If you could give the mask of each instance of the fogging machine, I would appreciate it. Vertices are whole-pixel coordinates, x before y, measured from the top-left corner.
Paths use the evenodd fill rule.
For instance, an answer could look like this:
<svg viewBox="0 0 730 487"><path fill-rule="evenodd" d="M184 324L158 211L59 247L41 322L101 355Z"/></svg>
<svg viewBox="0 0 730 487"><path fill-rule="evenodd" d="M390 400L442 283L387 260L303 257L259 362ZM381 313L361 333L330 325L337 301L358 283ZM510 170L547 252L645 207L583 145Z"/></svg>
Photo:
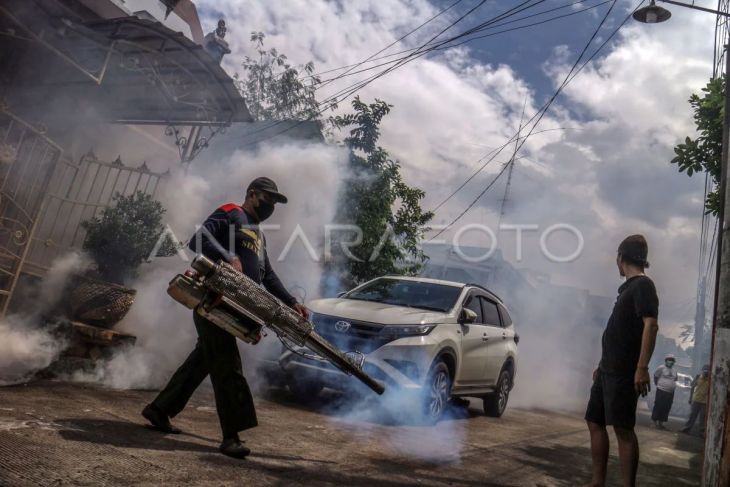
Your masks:
<svg viewBox="0 0 730 487"><path fill-rule="evenodd" d="M263 326L272 329L283 342L305 347L328 361L346 374L354 376L378 394L384 393L384 386L377 382L362 370L362 356L344 354L316 332L312 323L257 284L251 279L225 262L215 263L202 255L192 262L192 270L174 277L169 284L168 293L171 297L221 328L244 341L255 345L261 340Z"/></svg>

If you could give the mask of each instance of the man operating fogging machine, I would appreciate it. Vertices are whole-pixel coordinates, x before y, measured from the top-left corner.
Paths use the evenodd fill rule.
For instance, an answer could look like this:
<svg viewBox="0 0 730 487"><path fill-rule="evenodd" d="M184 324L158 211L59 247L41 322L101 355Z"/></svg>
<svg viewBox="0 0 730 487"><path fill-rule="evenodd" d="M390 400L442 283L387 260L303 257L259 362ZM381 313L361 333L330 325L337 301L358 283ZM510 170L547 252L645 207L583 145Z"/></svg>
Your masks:
<svg viewBox="0 0 730 487"><path fill-rule="evenodd" d="M220 449L222 453L237 458L244 458L251 451L240 443L238 432L257 426L255 409L248 383L243 375L241 361L235 337L194 311L193 317L198 336L197 344L186 360L173 375L167 385L142 413L156 428L169 433L179 433L178 429L171 425L170 419L182 411L190 397L206 376L210 375L223 437ZM270 178L260 177L249 183L243 205L227 204L214 211L191 240L189 248L215 262L225 261L254 281L261 284L272 294L291 307L304 318L308 318L308 311L284 287L271 266L266 251L265 240L257 225L271 216L276 203L287 203L287 198L279 192L275 183ZM236 245L233 249L226 248L231 241Z"/></svg>

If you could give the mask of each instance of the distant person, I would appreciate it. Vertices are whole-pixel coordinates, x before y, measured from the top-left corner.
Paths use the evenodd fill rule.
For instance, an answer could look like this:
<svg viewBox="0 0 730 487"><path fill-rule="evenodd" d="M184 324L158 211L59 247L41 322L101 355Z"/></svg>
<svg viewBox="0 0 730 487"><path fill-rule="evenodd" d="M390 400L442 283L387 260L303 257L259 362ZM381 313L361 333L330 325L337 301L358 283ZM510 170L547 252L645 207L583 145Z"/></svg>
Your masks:
<svg viewBox="0 0 730 487"><path fill-rule="evenodd" d="M650 389L649 363L654 349L657 334L658 298L653 281L644 274L644 269L649 267L647 242L642 235L631 235L622 241L618 248L616 261L620 276L627 278L618 290L618 296L602 338L602 356L598 367L593 373L593 383L585 417L590 433L593 471L591 487L605 487L609 446L608 425L613 426L618 442L619 459L624 487L635 487L639 458L639 445L634 429L636 418L636 409L639 395L646 396Z"/></svg>
<svg viewBox="0 0 730 487"><path fill-rule="evenodd" d="M652 414L652 420L657 428L662 429L666 429L664 423L668 421L669 414L672 407L678 374L673 368L675 361L675 357L670 354L665 357L665 363L657 368L654 374L654 383L656 387L655 399Z"/></svg>
<svg viewBox="0 0 730 487"><path fill-rule="evenodd" d="M698 417L701 417L700 425L701 431L701 436L704 437L705 420L708 398L709 400L710 366L705 364L700 375L696 376L692 383L690 394L690 399L691 409L690 416L685 426L681 431L684 433L690 433Z"/></svg>

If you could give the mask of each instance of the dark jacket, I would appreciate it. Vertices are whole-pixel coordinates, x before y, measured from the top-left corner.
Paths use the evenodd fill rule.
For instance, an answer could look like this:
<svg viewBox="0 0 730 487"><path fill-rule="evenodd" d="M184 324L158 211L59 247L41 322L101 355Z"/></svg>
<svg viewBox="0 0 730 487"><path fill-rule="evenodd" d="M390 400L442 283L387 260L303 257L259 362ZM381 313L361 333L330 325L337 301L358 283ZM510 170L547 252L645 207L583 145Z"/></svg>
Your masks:
<svg viewBox="0 0 730 487"><path fill-rule="evenodd" d="M286 304L290 306L298 301L285 288L271 266L266 249L266 240L258 225L239 205L231 203L222 206L213 212L193 236L189 243L189 248L195 252L203 255L216 262L223 260L228 262L236 255L240 260L242 265L243 273L257 283L262 284L267 290Z"/></svg>

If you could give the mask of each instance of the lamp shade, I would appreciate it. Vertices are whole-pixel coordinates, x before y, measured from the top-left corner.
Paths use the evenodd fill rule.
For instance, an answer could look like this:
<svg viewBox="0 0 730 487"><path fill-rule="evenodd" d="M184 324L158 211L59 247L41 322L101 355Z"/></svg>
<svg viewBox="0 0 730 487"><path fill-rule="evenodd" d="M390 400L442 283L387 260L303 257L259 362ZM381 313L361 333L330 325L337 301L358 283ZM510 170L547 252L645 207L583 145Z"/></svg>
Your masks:
<svg viewBox="0 0 730 487"><path fill-rule="evenodd" d="M633 18L639 22L652 24L653 23L659 23L668 20L671 16L671 12L668 10L655 4L654 0L652 0L650 5L637 10L633 14Z"/></svg>

